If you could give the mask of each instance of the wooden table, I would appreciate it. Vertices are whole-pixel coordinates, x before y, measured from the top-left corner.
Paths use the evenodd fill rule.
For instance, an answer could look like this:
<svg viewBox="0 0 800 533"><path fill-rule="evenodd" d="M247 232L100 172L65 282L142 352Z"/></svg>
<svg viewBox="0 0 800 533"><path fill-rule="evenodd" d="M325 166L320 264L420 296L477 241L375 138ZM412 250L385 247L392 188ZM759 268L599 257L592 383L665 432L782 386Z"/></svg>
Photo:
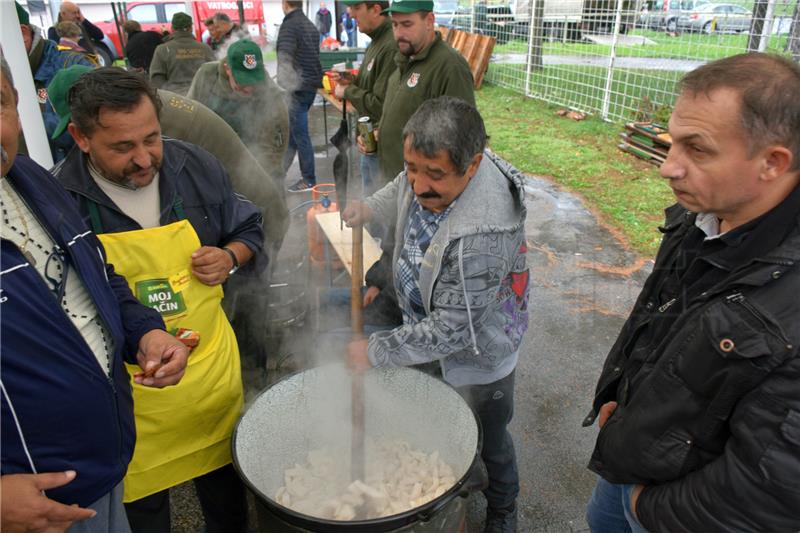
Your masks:
<svg viewBox="0 0 800 533"><path fill-rule="evenodd" d="M343 109L343 101L339 99L333 94L328 92L324 89L318 89L318 94L322 96L324 100L323 105L331 104L341 113ZM348 114L357 114L357 111L351 103L348 107Z"/></svg>
<svg viewBox="0 0 800 533"><path fill-rule="evenodd" d="M339 211L334 212L325 212L316 214L316 219L325 236L349 274L352 275L352 229L345 226L340 226ZM379 260L382 252L375 240L364 227L363 248L363 257L364 273L372 265Z"/></svg>

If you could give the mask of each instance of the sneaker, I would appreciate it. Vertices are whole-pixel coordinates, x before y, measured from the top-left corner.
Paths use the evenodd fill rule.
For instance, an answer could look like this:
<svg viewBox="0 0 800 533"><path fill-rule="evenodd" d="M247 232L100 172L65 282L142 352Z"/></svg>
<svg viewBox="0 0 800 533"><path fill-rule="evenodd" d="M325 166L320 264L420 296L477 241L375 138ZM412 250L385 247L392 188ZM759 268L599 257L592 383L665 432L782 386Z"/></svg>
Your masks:
<svg viewBox="0 0 800 533"><path fill-rule="evenodd" d="M511 506L503 509L487 508L487 513L484 533L516 533L517 529L517 511L516 504L512 504Z"/></svg>
<svg viewBox="0 0 800 533"><path fill-rule="evenodd" d="M287 191L291 193L299 193L308 191L312 189L313 185L310 184L303 179L300 179L295 183L287 188Z"/></svg>

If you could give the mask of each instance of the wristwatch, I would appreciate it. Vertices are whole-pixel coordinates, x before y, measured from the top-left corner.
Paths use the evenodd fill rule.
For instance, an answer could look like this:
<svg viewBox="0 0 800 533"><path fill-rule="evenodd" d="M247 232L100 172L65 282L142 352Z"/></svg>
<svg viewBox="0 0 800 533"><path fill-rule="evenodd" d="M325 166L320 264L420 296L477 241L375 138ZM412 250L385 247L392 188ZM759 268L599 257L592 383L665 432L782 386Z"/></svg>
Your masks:
<svg viewBox="0 0 800 533"><path fill-rule="evenodd" d="M231 249L227 247L221 248L228 253L232 260L233 265L228 274L229 276L234 274L239 268L239 263L237 258L235 254Z"/></svg>

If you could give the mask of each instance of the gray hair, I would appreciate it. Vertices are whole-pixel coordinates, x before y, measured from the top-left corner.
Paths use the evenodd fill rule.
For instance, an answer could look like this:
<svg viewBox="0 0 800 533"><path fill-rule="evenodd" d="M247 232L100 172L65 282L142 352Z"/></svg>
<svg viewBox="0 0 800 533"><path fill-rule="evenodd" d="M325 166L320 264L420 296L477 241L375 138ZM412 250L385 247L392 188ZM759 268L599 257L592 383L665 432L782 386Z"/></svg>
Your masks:
<svg viewBox="0 0 800 533"><path fill-rule="evenodd" d="M231 23L231 21L230 17L226 14L221 12L218 12L213 15L213 19L214 23L224 22L227 23Z"/></svg>
<svg viewBox="0 0 800 533"><path fill-rule="evenodd" d="M429 158L435 157L442 151L446 152L459 173L463 175L467 170L475 155L482 153L486 146L487 137L483 120L476 108L463 100L447 96L442 96L424 102L407 122L403 130L403 142L410 140L411 148Z"/></svg>
<svg viewBox="0 0 800 533"><path fill-rule="evenodd" d="M80 28L75 22L69 21L63 21L58 23L55 27L56 34L60 37L64 37L68 38L73 37L81 37L82 33Z"/></svg>

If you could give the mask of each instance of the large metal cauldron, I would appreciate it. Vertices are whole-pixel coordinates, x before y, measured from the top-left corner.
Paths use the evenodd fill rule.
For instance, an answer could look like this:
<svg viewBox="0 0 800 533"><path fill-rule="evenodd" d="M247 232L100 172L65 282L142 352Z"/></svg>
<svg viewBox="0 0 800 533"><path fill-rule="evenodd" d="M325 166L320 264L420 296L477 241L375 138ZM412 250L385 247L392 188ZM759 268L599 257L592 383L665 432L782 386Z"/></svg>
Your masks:
<svg viewBox="0 0 800 533"><path fill-rule="evenodd" d="M240 476L256 495L260 529L272 533L305 531L320 532L369 532L408 531L455 532L463 522L465 511L466 482L472 468L478 461L479 425L472 410L456 392L444 383L417 370L402 368L371 370L364 375L365 431L367 438L405 439L413 448L429 453L438 450L441 458L452 467L457 481L446 493L424 505L400 514L377 519L345 521L328 520L302 514L282 506L273 499L278 488L284 484L284 470L305 462L307 451L324 447L348 449L351 441L351 419L350 378L342 365L328 365L296 374L277 383L260 395L240 419L233 437L233 459ZM340 459L350 465L350 453L344 453Z"/></svg>

